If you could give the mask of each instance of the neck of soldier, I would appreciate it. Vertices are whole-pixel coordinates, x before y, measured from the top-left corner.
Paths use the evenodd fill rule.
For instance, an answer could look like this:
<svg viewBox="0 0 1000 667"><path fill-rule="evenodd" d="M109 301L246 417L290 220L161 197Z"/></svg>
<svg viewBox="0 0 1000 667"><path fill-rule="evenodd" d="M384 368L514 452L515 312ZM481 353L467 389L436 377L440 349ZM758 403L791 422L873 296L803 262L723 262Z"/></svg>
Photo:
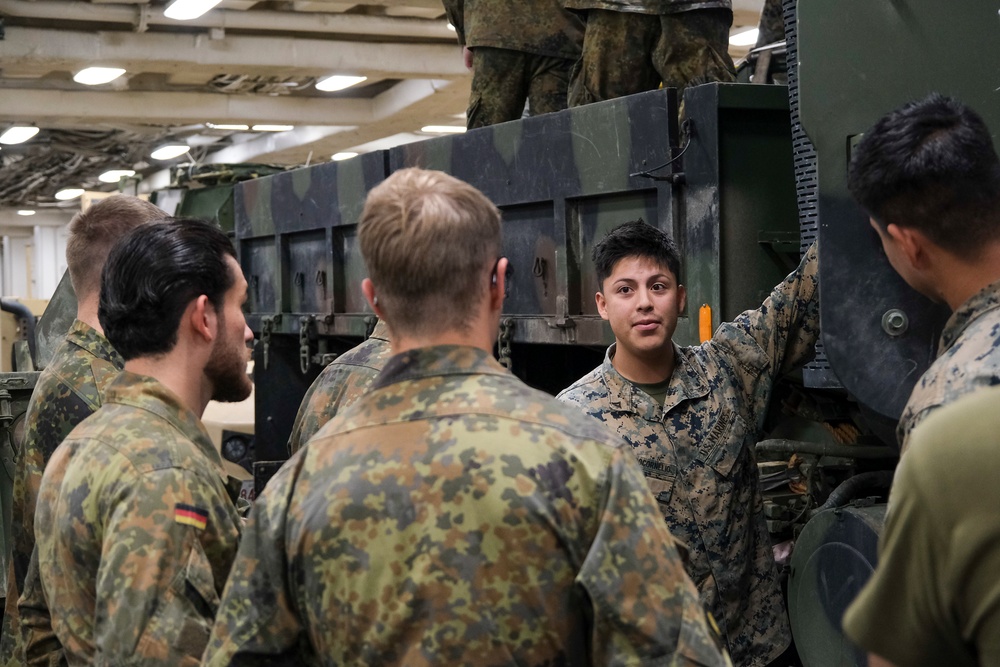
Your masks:
<svg viewBox="0 0 1000 667"><path fill-rule="evenodd" d="M936 269L939 300L944 301L954 311L977 293L992 284L1000 281L1000 243L988 245L974 261L960 259L949 253L941 253Z"/></svg>
<svg viewBox="0 0 1000 667"><path fill-rule="evenodd" d="M177 344L169 352L158 355L133 358L125 363L125 371L151 377L165 386L180 399L181 403L190 409L200 419L212 395L213 389L203 370L209 359L204 350L179 336Z"/></svg>
<svg viewBox="0 0 1000 667"><path fill-rule="evenodd" d="M486 302L473 317L466 320L467 326L460 329L447 329L431 334L398 332L389 321L390 337L390 344L393 354L399 354L413 349L445 345L474 347L491 354L497 337L500 310L492 311L488 307Z"/></svg>
<svg viewBox="0 0 1000 667"><path fill-rule="evenodd" d="M86 296L82 298L78 298L76 319L83 322L103 335L103 331L98 317L99 295L95 293Z"/></svg>
<svg viewBox="0 0 1000 667"><path fill-rule="evenodd" d="M676 363L675 352L672 342L668 341L666 348L652 351L648 354L640 355L632 354L620 345L616 345L615 355L612 359L612 365L623 377L632 382L640 384L656 384L667 381L671 378Z"/></svg>

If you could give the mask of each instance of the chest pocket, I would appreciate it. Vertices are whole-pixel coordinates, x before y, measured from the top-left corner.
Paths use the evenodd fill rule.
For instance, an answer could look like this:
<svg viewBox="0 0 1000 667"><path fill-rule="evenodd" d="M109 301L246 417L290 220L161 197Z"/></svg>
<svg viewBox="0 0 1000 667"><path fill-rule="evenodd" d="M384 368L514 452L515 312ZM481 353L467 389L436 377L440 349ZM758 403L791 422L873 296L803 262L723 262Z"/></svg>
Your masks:
<svg viewBox="0 0 1000 667"><path fill-rule="evenodd" d="M677 477L677 466L650 459L637 458L643 471L647 485L663 511L669 505Z"/></svg>
<svg viewBox="0 0 1000 667"><path fill-rule="evenodd" d="M739 458L745 445L748 429L744 421L734 410L724 409L719 414L714 425L709 430L708 435L702 443L699 450L699 459L704 463L713 468L715 472L724 477L729 477L734 465Z"/></svg>

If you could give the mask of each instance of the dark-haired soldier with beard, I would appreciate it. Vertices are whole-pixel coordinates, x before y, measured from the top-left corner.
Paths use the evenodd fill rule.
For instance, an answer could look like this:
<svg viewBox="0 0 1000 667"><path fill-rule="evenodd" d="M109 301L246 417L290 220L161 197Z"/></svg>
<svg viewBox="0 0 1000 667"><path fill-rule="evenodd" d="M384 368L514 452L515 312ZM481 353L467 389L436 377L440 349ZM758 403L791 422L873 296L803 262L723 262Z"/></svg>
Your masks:
<svg viewBox="0 0 1000 667"><path fill-rule="evenodd" d="M38 567L53 626L70 665L109 664L152 665L198 665L241 534L240 520L225 487L222 461L199 418L209 400L238 401L248 397L252 386L245 372L251 335L242 311L247 285L226 235L203 221L178 219L144 225L129 233L113 250L103 272L98 317L108 339L125 361L124 372L109 386L103 407L75 428L55 452L42 479L35 525Z"/></svg>

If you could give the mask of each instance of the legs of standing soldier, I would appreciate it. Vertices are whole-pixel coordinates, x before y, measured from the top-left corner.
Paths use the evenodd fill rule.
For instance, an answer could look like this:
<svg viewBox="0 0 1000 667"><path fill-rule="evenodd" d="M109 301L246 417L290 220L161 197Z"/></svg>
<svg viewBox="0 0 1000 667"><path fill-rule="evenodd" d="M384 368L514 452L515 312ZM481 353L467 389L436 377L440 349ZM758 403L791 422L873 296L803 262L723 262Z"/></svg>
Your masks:
<svg viewBox="0 0 1000 667"><path fill-rule="evenodd" d="M566 59L540 56L512 50L478 47L473 50L473 77L469 108L467 112L467 128L473 129L521 118L526 100L530 100L531 115L536 115L565 109L567 105L567 93L571 61Z"/></svg>
<svg viewBox="0 0 1000 667"><path fill-rule="evenodd" d="M473 129L521 118L527 96L529 80L524 63L525 54L517 51L484 47L476 47L473 51L473 72L472 87L467 115L467 128Z"/></svg>
<svg viewBox="0 0 1000 667"><path fill-rule="evenodd" d="M661 16L661 33L653 54L653 59L665 87L682 88L709 82L735 82L735 68L728 51L729 32L733 19L732 11L727 9L699 9Z"/></svg>
<svg viewBox="0 0 1000 667"><path fill-rule="evenodd" d="M598 10L588 10L582 60L575 69L570 92L570 107L605 100L657 88L662 80L664 86L679 88L714 81L735 81L735 69L728 51L729 28L732 24L732 11L725 9L701 9L660 16Z"/></svg>
<svg viewBox="0 0 1000 667"><path fill-rule="evenodd" d="M650 56L660 31L659 16L594 9L587 10L587 18L582 60L575 66L571 83L569 105L574 106L611 99L639 92L656 89L659 85L660 77L653 65Z"/></svg>

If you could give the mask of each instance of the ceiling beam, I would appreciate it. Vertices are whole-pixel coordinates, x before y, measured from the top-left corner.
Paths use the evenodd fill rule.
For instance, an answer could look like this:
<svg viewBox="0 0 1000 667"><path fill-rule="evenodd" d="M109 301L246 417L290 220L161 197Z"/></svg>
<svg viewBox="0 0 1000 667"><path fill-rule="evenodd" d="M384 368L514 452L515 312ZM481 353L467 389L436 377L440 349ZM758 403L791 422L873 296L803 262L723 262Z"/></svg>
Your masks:
<svg viewBox="0 0 1000 667"><path fill-rule="evenodd" d="M280 37L230 36L215 41L206 34L92 32L14 27L6 28L6 36L0 43L0 58L4 71L15 75L22 65L34 71L44 68L54 71L74 71L93 65L122 67L131 72L219 74L230 73L275 76L322 76L337 73L366 75L370 78L444 78L468 76L456 45L380 43Z"/></svg>
<svg viewBox="0 0 1000 667"><path fill-rule="evenodd" d="M250 11L215 9L197 18L181 22L164 16L165 7L112 5L106 5L84 2L59 2L52 0L0 0L0 15L17 18L108 23L119 23L141 32L152 26L166 26L190 28L245 30L266 30L292 32L420 38L450 41L455 40L455 33L448 30L446 20L351 14L334 14L318 12L284 12L260 10ZM436 0L438 15L444 15L443 6Z"/></svg>
<svg viewBox="0 0 1000 667"><path fill-rule="evenodd" d="M106 125L123 123L171 126L205 123L263 123L305 125L353 125L371 121L374 103L370 99L251 96L209 93L151 92L100 92L18 89L0 94L0 121L33 123L42 126L93 124Z"/></svg>

